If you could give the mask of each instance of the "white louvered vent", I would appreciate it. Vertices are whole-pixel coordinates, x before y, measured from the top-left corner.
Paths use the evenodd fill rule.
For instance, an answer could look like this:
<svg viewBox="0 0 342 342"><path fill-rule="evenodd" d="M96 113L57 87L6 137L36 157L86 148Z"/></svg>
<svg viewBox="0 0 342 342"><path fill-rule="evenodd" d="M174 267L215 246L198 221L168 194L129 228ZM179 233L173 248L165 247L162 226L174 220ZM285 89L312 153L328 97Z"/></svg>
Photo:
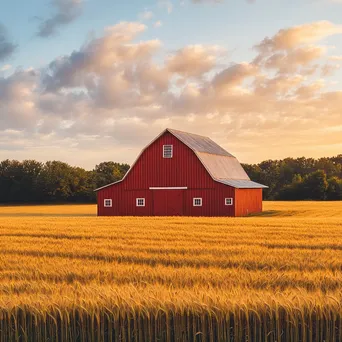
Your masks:
<svg viewBox="0 0 342 342"><path fill-rule="evenodd" d="M173 156L173 145L163 145L163 158L172 158Z"/></svg>

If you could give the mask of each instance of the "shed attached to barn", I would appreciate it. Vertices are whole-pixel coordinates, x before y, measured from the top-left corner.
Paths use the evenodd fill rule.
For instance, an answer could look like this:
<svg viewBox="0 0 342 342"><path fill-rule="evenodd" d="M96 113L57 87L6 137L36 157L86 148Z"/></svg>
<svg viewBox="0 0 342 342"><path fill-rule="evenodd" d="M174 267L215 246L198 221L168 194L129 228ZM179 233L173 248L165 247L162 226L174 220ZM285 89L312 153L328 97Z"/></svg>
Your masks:
<svg viewBox="0 0 342 342"><path fill-rule="evenodd" d="M97 189L98 216L242 216L262 211L262 189L268 187L251 181L238 160L232 155L209 138L172 129L166 129L147 146L142 151L122 180Z"/></svg>

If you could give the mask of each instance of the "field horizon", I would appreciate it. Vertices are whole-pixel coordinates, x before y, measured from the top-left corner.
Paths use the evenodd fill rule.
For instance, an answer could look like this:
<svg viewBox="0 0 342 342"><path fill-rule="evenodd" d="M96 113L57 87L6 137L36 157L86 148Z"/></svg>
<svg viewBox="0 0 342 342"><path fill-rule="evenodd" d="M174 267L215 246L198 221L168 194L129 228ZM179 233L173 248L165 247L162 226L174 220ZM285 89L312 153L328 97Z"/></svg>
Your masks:
<svg viewBox="0 0 342 342"><path fill-rule="evenodd" d="M342 337L342 202L264 202L264 213L242 218L174 217L96 217L96 205L0 206L0 340L13 341L113 341L190 341L339 341Z"/></svg>

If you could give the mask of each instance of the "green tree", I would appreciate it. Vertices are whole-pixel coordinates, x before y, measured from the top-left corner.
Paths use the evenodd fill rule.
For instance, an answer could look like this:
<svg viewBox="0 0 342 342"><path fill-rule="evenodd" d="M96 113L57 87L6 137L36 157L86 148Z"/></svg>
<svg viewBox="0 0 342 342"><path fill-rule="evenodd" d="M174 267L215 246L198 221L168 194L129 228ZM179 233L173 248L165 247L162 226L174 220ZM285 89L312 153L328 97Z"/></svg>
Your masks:
<svg viewBox="0 0 342 342"><path fill-rule="evenodd" d="M328 179L327 199L330 200L342 200L342 179L340 179L337 177L332 177Z"/></svg>
<svg viewBox="0 0 342 342"><path fill-rule="evenodd" d="M304 177L303 181L300 186L304 199L319 200L325 200L326 198L327 193L328 185L326 174L323 170L318 170Z"/></svg>
<svg viewBox="0 0 342 342"><path fill-rule="evenodd" d="M129 164L122 164L109 161L111 162L103 162L95 166L95 169L93 170L94 176L94 182L97 188L117 181L122 179L127 172L129 168Z"/></svg>

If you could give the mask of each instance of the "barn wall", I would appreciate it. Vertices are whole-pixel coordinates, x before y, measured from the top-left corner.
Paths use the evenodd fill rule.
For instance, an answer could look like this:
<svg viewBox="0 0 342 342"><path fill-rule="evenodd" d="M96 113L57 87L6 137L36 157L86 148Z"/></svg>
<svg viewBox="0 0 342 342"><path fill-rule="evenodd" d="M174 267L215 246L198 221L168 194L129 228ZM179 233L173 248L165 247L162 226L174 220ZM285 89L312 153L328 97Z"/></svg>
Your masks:
<svg viewBox="0 0 342 342"><path fill-rule="evenodd" d="M235 189L235 216L245 216L252 213L262 212L262 189Z"/></svg>
<svg viewBox="0 0 342 342"><path fill-rule="evenodd" d="M213 189L188 189L185 193L185 216L234 216L235 211L234 206L225 206L225 198L233 198L233 202L235 203L234 196L235 198L234 188L215 182L213 183ZM203 204L202 207L193 207L193 198L201 196Z"/></svg>
<svg viewBox="0 0 342 342"><path fill-rule="evenodd" d="M186 186L190 188L213 188L214 182L197 157L194 152L171 134L166 132L144 151L136 163L132 168L125 179L124 185L125 189L147 189L150 187L179 187ZM167 159L163 157L163 144L173 144L173 158Z"/></svg>
<svg viewBox="0 0 342 342"><path fill-rule="evenodd" d="M118 183L98 191L97 197L98 207L98 215L101 216L153 216L153 203L152 192L149 190L125 190L122 182ZM136 198L145 198L145 207L136 207ZM104 207L104 199L112 199L112 207L108 208Z"/></svg>
<svg viewBox="0 0 342 342"><path fill-rule="evenodd" d="M103 189L98 192L98 216L154 216L154 201L156 196L154 194L174 190L125 190L122 182ZM182 191L183 195L183 216L234 216L235 211L233 206L225 206L225 199L230 197L234 199L234 203L236 202L235 197L234 188L229 187L219 183L215 183L213 189L190 189ZM201 197L203 202L202 207L193 207L193 197ZM145 207L136 207L136 198L145 197ZM112 199L112 208L105 208L103 203L105 199Z"/></svg>
<svg viewBox="0 0 342 342"><path fill-rule="evenodd" d="M114 185L103 189L98 192L98 216L154 216L154 201L156 196L154 194L174 190L125 190L122 185ZM189 189L183 191L183 216L234 216L235 211L233 206L225 206L225 198L232 197L235 204L234 192L233 188L217 183L214 189ZM202 207L193 207L193 197L202 197ZM145 198L145 207L136 207L136 198ZM112 208L104 208L104 199L112 199Z"/></svg>
<svg viewBox="0 0 342 342"><path fill-rule="evenodd" d="M197 157L194 152L167 131L144 151L123 181L102 189L98 191L98 216L153 216L156 210L153 201L165 200L165 206L179 212L179 200L183 203L182 215L187 216L243 216L249 213L262 211L262 189L236 189L213 180ZM182 191L181 198L176 196L168 196L165 192L175 190L149 190L149 187L188 187L187 190ZM173 158L163 159L163 144L173 144ZM193 197L200 197L204 200L202 207L193 207ZM145 197L146 207L136 207L136 198ZM104 199L112 199L113 204L112 208L104 208ZM225 206L225 198L233 198L233 206ZM154 191L164 191L164 196L156 196ZM156 211L159 213L163 205Z"/></svg>
<svg viewBox="0 0 342 342"><path fill-rule="evenodd" d="M104 188L97 192L97 206L98 216L110 216L119 215L119 205L121 201L123 196L122 193L122 187L119 185L122 183L118 183L105 188ZM112 199L112 203L113 207L109 208L104 207L104 199Z"/></svg>

